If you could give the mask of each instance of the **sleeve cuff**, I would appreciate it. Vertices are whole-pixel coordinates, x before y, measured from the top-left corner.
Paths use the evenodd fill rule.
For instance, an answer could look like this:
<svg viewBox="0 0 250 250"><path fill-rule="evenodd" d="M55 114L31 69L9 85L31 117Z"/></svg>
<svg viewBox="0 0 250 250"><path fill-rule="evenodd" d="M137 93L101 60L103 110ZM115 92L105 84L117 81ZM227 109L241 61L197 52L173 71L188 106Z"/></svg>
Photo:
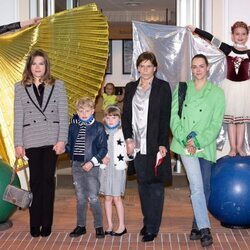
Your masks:
<svg viewBox="0 0 250 250"><path fill-rule="evenodd" d="M195 146L197 149L201 149L200 143L199 142L197 138L198 137L195 137L193 138Z"/></svg>
<svg viewBox="0 0 250 250"><path fill-rule="evenodd" d="M92 159L90 160L94 166L99 166L99 163L96 157L92 157Z"/></svg>

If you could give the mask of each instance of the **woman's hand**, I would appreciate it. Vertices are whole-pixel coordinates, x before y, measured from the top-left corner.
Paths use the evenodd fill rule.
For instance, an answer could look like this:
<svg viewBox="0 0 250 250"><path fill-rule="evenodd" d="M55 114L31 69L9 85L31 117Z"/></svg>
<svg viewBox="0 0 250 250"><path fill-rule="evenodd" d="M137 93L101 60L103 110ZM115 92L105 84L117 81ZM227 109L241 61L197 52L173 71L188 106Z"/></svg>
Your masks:
<svg viewBox="0 0 250 250"><path fill-rule="evenodd" d="M191 25L187 25L186 27L189 31L194 32L196 28L195 26Z"/></svg>
<svg viewBox="0 0 250 250"><path fill-rule="evenodd" d="M65 152L65 143L62 141L57 142L54 146L53 149L56 153L57 155L61 154Z"/></svg>
<svg viewBox="0 0 250 250"><path fill-rule="evenodd" d="M135 149L135 145L134 140L129 138L130 139L126 139L126 144L127 154L129 155L133 155Z"/></svg>
<svg viewBox="0 0 250 250"><path fill-rule="evenodd" d="M20 158L24 157L26 153L25 154L25 150L24 147L20 146L16 146L18 147L15 147L15 156L16 158Z"/></svg>
<svg viewBox="0 0 250 250"><path fill-rule="evenodd" d="M167 152L167 150L165 146L159 146L159 151L162 157L165 157Z"/></svg>
<svg viewBox="0 0 250 250"><path fill-rule="evenodd" d="M85 163L82 167L84 171L85 170L87 172L89 172L93 167L93 163L89 161L90 162Z"/></svg>
<svg viewBox="0 0 250 250"><path fill-rule="evenodd" d="M188 152L192 155L196 153L196 147L194 143L193 139L189 139L186 146Z"/></svg>
<svg viewBox="0 0 250 250"><path fill-rule="evenodd" d="M196 148L192 146L187 146L186 148L187 150L190 155L194 155L196 152Z"/></svg>
<svg viewBox="0 0 250 250"><path fill-rule="evenodd" d="M185 146L190 147L196 147L193 139L189 139L187 142L187 145Z"/></svg>

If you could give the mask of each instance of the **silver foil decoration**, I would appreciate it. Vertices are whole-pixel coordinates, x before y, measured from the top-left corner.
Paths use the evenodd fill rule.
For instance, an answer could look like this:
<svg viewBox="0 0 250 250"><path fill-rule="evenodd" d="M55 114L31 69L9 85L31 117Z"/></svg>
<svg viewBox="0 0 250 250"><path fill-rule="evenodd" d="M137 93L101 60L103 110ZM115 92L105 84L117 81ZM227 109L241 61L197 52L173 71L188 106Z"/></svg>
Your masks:
<svg viewBox="0 0 250 250"><path fill-rule="evenodd" d="M209 80L218 85L225 77L226 73L226 64L225 55L217 48L198 36L194 35L184 27L171 26L167 25L153 24L143 22L133 21L133 56L131 72L132 77L136 80L139 76L136 66L136 59L143 51L152 51L156 56L158 64L157 75L160 78L168 81L173 89L179 81L187 81L192 79L191 66L191 60L194 55L201 53L207 57L210 65Z"/></svg>
<svg viewBox="0 0 250 250"><path fill-rule="evenodd" d="M216 46L194 34L193 34L185 27L170 26L168 25L153 24L135 21L132 22L133 28L133 57L131 69L131 74L132 78L137 79L140 77L136 67L136 59L143 51L152 51L156 56L158 64L157 75L160 78L169 81L172 91L180 81L187 81L192 79L191 66L191 60L193 56L200 53L205 55L207 57L210 67L208 79L215 84L220 85L220 82L226 77L226 57ZM227 125L223 123L223 125L217 139L217 144L218 150L222 150L226 140ZM250 125L246 124L245 135L245 151L249 154Z"/></svg>

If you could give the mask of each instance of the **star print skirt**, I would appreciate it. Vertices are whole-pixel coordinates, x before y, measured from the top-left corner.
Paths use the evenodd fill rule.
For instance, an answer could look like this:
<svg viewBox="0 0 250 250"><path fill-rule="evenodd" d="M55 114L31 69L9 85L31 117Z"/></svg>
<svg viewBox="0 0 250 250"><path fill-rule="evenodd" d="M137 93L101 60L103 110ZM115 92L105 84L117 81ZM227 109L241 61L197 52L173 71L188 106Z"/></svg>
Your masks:
<svg viewBox="0 0 250 250"><path fill-rule="evenodd" d="M224 118L224 122L227 123L231 123L235 124L240 123L249 123L250 121L250 80L242 81L238 82L229 80L230 79L226 79L221 83L220 87L224 90L226 102L226 108Z"/></svg>

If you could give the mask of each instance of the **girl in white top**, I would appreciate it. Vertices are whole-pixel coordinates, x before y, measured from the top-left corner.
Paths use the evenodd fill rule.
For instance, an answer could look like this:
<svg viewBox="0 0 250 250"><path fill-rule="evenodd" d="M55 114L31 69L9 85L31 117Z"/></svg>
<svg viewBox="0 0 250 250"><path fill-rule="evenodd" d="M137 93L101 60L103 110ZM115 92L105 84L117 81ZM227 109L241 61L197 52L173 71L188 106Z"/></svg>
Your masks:
<svg viewBox="0 0 250 250"><path fill-rule="evenodd" d="M126 161L131 159L127 156L126 145L121 127L121 114L120 110L117 106L111 105L105 109L104 114L104 122L106 130L108 137L108 155L103 159L103 163L100 167L100 193L105 196L105 209L108 225L108 226L105 232L106 235L117 236L121 236L127 232L124 221L124 209L122 200L122 196L124 196L126 180L126 172L127 166ZM113 232L112 211L112 203L114 202L117 212L119 224L117 229Z"/></svg>

